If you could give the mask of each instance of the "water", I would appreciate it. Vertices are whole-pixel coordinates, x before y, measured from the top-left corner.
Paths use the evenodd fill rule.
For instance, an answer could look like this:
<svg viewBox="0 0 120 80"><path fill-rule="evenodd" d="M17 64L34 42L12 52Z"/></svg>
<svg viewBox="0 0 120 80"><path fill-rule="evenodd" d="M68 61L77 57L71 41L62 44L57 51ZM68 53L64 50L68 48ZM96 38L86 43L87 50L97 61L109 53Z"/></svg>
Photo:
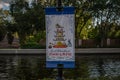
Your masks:
<svg viewBox="0 0 120 80"><path fill-rule="evenodd" d="M45 56L35 55L4 55L0 55L0 80L37 80L43 78L53 78L55 77L57 73L56 69L46 69L45 66ZM113 77L120 76L120 55L94 55L90 56L84 55L84 56L79 55L77 56L76 57L76 65L75 69L64 69L64 77L66 78L85 77L98 77L102 76Z"/></svg>

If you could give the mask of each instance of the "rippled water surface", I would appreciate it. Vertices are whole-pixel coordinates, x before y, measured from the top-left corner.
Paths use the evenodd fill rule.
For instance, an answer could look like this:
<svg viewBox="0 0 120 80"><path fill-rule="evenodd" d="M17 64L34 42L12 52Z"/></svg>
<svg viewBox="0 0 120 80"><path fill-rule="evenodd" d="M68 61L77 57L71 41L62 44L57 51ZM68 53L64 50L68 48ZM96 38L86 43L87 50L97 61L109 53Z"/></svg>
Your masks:
<svg viewBox="0 0 120 80"><path fill-rule="evenodd" d="M46 69L45 66L45 56L43 55L12 55L0 55L0 80L37 80L43 78L51 78L55 77L57 73L56 70L57 69ZM76 57L76 65L75 69L63 69L64 77L70 78L77 77L92 77L107 76L109 77L120 76L120 55L101 55L84 56L79 55L77 56Z"/></svg>

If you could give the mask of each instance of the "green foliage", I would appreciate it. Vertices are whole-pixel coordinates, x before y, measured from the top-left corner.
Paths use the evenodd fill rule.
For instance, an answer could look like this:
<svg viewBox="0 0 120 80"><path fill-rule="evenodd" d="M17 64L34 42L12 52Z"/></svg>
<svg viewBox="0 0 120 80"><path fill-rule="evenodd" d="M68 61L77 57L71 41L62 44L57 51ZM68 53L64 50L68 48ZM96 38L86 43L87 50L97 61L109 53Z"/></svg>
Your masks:
<svg viewBox="0 0 120 80"><path fill-rule="evenodd" d="M29 36L27 40L26 39L26 43L21 45L21 48L26 49L45 49L46 48L45 45L40 45L39 42L41 38L40 36L42 36L38 33L37 35L33 36Z"/></svg>
<svg viewBox="0 0 120 80"><path fill-rule="evenodd" d="M7 35L8 44L10 44L11 45L14 39L14 37L11 32L8 32Z"/></svg>
<svg viewBox="0 0 120 80"><path fill-rule="evenodd" d="M97 39L99 35L97 27L93 27L89 30L88 34L88 38L91 39Z"/></svg>
<svg viewBox="0 0 120 80"><path fill-rule="evenodd" d="M41 80L53 80L55 79L45 78L43 79Z"/></svg>
<svg viewBox="0 0 120 80"><path fill-rule="evenodd" d="M42 39L45 39L46 33L45 31L40 31L35 34L34 35L35 42L40 43L38 42Z"/></svg>
<svg viewBox="0 0 120 80"><path fill-rule="evenodd" d="M94 19L93 23L94 22L96 22L97 26L98 26L99 34L101 41L102 43L102 39L106 39L108 37L115 37L114 32L113 30L115 30L115 32L117 32L117 28L116 30L115 27L113 28L115 29L109 29L113 27L113 26L116 26L112 24L120 24L118 23L120 22L116 23L119 19L118 17L120 17L118 10L120 9L118 9L119 1L118 0L114 1L115 0L100 0L102 1L98 0L94 0L90 2L93 4L89 7L89 8L91 12L92 16Z"/></svg>
<svg viewBox="0 0 120 80"><path fill-rule="evenodd" d="M31 7L27 4L29 3L24 0L18 0L13 4L11 4L10 9L11 7L10 11L11 9L11 14L14 18L14 20L16 24L16 26L13 26L12 29L15 29L18 34L18 35L20 39L20 43L21 45L25 44L27 39L26 40L27 36L28 36L34 33L35 32L39 32L45 30L44 21L45 17L44 19L44 10L42 6L40 5L42 4L31 4L32 7Z"/></svg>
<svg viewBox="0 0 120 80"><path fill-rule="evenodd" d="M0 40L1 42L6 34L6 29L4 23L3 11L1 9L0 12Z"/></svg>
<svg viewBox="0 0 120 80"><path fill-rule="evenodd" d="M31 43L27 44L21 45L21 48L24 49L42 49L46 47L44 47L34 43Z"/></svg>
<svg viewBox="0 0 120 80"><path fill-rule="evenodd" d="M119 27L120 25L116 24L118 23L111 23L110 25L110 29L108 35L109 38L114 39L114 38L119 39L120 37L120 28Z"/></svg>
<svg viewBox="0 0 120 80"><path fill-rule="evenodd" d="M77 37L75 38L79 38L77 39L82 38L85 36L86 38L87 34L87 30L90 30L88 28L91 24L92 21L91 20L92 17L90 13L87 11L85 10L89 7L86 7L85 4L87 3L84 3L80 5L82 6L76 9L76 11L75 16L76 14L76 24L75 25L76 29L76 33ZM86 9L82 8L85 7Z"/></svg>
<svg viewBox="0 0 120 80"><path fill-rule="evenodd" d="M118 30L115 35L115 37L120 39L120 30Z"/></svg>
<svg viewBox="0 0 120 80"><path fill-rule="evenodd" d="M45 49L46 47L35 42L28 41L28 42L22 45L21 46L22 49Z"/></svg>
<svg viewBox="0 0 120 80"><path fill-rule="evenodd" d="M1 42L4 38L5 37L6 31L4 27L5 26L0 26L0 40Z"/></svg>
<svg viewBox="0 0 120 80"><path fill-rule="evenodd" d="M119 26L120 26L119 22L120 12L119 10L120 0L91 0L93 1L89 0L63 0L63 6L74 6L75 8L75 35L77 43L79 38L84 39L96 39L100 44L102 41L102 39L111 38L120 38L120 30ZM11 2L10 7L10 13L6 14L3 14L2 8L0 11L0 41L3 39L7 31L10 32L17 32L20 42L21 46L22 45L28 44L25 46L34 46L38 43L41 38L44 38L45 40L45 17L44 8L50 6L54 6L56 5L56 1L54 0L46 0L48 1L40 0L42 1L37 0L38 2L39 3L35 3L34 0L33 0L31 5L25 0L17 0L12 4ZM35 41L36 43L29 43L31 44L26 43L27 41L27 37L31 35L34 35ZM11 15L13 19L9 22L10 21L3 19L6 18ZM89 28L89 26L91 26L94 28ZM37 46L38 48L38 45Z"/></svg>

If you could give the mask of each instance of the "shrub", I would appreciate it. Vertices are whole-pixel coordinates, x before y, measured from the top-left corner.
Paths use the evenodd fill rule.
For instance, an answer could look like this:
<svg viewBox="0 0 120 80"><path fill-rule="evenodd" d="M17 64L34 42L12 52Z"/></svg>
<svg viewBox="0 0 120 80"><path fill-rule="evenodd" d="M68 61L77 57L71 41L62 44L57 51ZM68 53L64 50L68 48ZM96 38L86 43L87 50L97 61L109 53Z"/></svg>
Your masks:
<svg viewBox="0 0 120 80"><path fill-rule="evenodd" d="M20 46L22 47L20 48L25 49L44 49L45 47L46 46L42 46L36 43L28 43Z"/></svg>

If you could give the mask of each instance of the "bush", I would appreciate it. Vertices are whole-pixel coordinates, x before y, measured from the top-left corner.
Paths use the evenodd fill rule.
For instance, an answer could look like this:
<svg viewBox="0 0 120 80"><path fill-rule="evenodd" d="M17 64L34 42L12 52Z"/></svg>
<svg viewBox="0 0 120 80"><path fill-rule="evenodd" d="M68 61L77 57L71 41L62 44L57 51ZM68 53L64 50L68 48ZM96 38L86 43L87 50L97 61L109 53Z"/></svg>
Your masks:
<svg viewBox="0 0 120 80"><path fill-rule="evenodd" d="M7 36L8 44L12 45L11 44L13 43L14 37L10 31L8 34L7 32Z"/></svg>
<svg viewBox="0 0 120 80"><path fill-rule="evenodd" d="M6 31L4 27L2 26L0 26L0 40L1 42L4 38L6 34Z"/></svg>
<svg viewBox="0 0 120 80"><path fill-rule="evenodd" d="M46 47L42 45L39 44L38 41L37 42L34 36L29 36L29 38L27 39L25 44L21 45L21 48L24 49L45 49Z"/></svg>
<svg viewBox="0 0 120 80"><path fill-rule="evenodd" d="M44 49L45 47L46 46L42 46L38 44L34 43L28 43L20 46L22 47L20 48L25 49Z"/></svg>

